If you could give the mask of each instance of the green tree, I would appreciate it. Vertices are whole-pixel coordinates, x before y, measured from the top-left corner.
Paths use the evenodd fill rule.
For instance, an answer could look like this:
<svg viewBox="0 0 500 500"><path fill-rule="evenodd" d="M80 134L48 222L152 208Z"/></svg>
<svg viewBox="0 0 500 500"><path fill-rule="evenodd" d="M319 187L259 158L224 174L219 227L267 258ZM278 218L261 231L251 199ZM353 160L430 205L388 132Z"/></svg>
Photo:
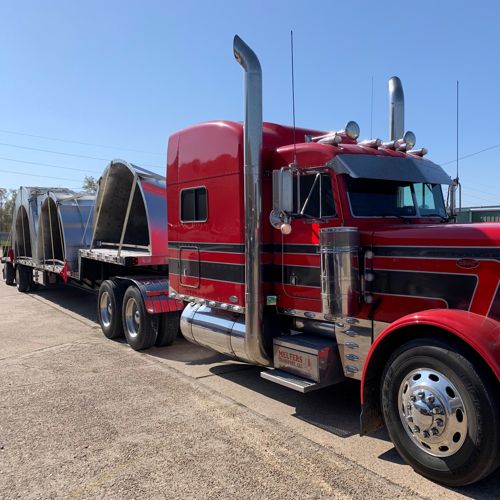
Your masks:
<svg viewBox="0 0 500 500"><path fill-rule="evenodd" d="M94 194L97 192L98 186L98 180L96 179L92 176L85 176L82 187L83 191L90 194Z"/></svg>
<svg viewBox="0 0 500 500"><path fill-rule="evenodd" d="M4 188L0 188L0 233L10 233L11 228L12 224L13 213L17 191L15 190L8 190Z"/></svg>

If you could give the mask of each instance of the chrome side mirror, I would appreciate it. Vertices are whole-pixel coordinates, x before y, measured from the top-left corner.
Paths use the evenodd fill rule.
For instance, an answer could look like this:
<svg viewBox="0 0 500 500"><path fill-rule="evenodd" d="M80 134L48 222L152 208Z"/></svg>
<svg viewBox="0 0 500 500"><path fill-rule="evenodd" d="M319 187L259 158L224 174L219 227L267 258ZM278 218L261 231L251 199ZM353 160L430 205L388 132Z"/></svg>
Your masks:
<svg viewBox="0 0 500 500"><path fill-rule="evenodd" d="M289 168L282 168L279 170L273 170L273 209L270 215L270 222L274 228L281 230L282 234L290 234L291 229L289 213L293 212L293 171Z"/></svg>
<svg viewBox="0 0 500 500"><path fill-rule="evenodd" d="M293 176L291 168L282 168L279 170L273 170L273 211L280 212L289 213L293 211Z"/></svg>

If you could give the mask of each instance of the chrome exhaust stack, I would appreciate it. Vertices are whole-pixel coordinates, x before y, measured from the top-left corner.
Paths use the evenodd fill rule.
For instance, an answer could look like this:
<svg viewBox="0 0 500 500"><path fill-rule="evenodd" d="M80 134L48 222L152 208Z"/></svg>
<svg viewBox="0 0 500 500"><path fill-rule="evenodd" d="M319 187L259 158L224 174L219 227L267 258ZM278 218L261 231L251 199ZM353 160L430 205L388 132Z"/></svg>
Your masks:
<svg viewBox="0 0 500 500"><path fill-rule="evenodd" d="M389 100L390 108L389 112L390 116L390 141L394 141L403 138L405 130L404 129L404 94L402 84L399 78L394 76L390 78L388 82Z"/></svg>
<svg viewBox="0 0 500 500"><path fill-rule="evenodd" d="M259 60L255 53L239 36L235 35L233 43L233 50L235 58L245 71L245 106L244 129L244 170L245 244L245 351L247 360L260 365L269 366L271 362L265 350L263 338L263 307L261 254L262 238L262 205L261 160L263 127L262 123L262 72Z"/></svg>

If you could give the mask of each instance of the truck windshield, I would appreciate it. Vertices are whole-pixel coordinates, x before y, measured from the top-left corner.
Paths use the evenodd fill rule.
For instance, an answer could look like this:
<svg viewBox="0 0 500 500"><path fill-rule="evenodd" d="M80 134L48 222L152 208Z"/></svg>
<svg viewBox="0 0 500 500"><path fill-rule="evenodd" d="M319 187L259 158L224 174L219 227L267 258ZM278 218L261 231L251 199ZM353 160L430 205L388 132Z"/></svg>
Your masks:
<svg viewBox="0 0 500 500"><path fill-rule="evenodd" d="M442 190L440 184L418 183L411 182L353 178L346 175L348 194L353 216L380 217L392 216L396 217L415 216L437 216L443 218L447 217Z"/></svg>

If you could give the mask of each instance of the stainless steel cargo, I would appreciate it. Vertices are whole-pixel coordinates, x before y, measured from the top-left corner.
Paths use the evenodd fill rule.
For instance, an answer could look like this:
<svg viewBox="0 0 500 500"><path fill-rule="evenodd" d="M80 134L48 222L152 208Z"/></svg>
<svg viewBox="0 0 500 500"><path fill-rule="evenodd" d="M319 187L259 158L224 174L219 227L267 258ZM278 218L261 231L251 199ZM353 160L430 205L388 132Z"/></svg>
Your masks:
<svg viewBox="0 0 500 500"><path fill-rule="evenodd" d="M37 262L43 266L63 266L67 264L69 274L78 272L78 253L80 248L89 248L91 237L95 196L75 193L69 190L47 190L40 200L40 212L38 224L37 251Z"/></svg>
<svg viewBox="0 0 500 500"><path fill-rule="evenodd" d="M100 179L95 208L95 215L92 233L92 242L90 248L80 252L81 257L124 265L163 265L167 263L167 220L166 197L166 181L165 177L122 160L113 160L107 167Z"/></svg>

